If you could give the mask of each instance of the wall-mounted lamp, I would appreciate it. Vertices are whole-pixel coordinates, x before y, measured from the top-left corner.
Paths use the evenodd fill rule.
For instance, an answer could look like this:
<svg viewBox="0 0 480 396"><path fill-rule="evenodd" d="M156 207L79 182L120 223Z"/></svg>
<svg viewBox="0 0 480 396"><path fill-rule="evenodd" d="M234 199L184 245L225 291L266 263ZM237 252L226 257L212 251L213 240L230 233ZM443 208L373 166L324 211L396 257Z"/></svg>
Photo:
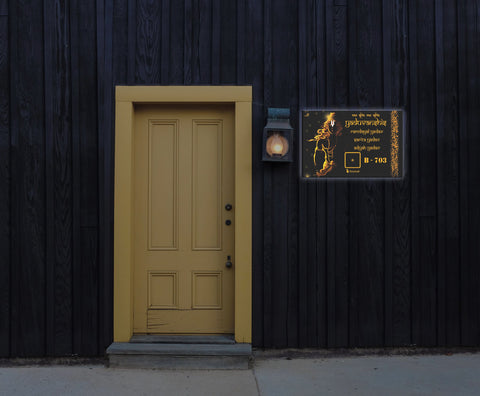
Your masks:
<svg viewBox="0 0 480 396"><path fill-rule="evenodd" d="M286 108L268 108L268 119L263 131L263 161L286 162L292 162L293 158L292 153L292 141L293 129L290 124L290 109Z"/></svg>

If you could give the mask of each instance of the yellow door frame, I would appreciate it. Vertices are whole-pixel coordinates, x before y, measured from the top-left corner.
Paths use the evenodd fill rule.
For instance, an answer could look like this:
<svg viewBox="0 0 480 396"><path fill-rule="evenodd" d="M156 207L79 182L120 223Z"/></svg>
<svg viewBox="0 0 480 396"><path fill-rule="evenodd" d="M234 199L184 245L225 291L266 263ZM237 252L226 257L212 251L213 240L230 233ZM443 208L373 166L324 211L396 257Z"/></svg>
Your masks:
<svg viewBox="0 0 480 396"><path fill-rule="evenodd" d="M133 268L134 246L133 241L134 205L134 163L133 148L135 104L157 103L234 103L235 119L235 274L235 341L241 343L251 343L252 321L252 266L251 262L252 236L252 204L251 200L252 172L251 149L252 123L252 86L116 86L115 164L114 250L114 342L128 342L133 334Z"/></svg>

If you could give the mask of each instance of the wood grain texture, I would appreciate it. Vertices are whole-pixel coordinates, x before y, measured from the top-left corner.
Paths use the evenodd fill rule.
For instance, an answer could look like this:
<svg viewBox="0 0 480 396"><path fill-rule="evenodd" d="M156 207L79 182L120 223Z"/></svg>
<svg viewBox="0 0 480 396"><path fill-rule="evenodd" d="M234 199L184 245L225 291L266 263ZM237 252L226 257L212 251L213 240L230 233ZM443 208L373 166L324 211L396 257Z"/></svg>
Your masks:
<svg viewBox="0 0 480 396"><path fill-rule="evenodd" d="M128 22L127 26L128 46L127 71L127 84L135 84L136 70L136 55L137 20L137 0L128 0Z"/></svg>
<svg viewBox="0 0 480 396"><path fill-rule="evenodd" d="M386 192L391 193L391 199L385 199L386 205L391 205L391 255L391 279L386 278L386 282L391 282L391 307L386 306L386 313L390 312L386 318L391 321L391 337L390 341L392 345L409 345L411 341L410 292L411 240L410 227L410 190L411 176L407 167L406 175L402 181L386 184ZM391 27L392 32L389 36L389 42L384 37L384 48L390 47L389 51L385 50L384 58L388 57L389 61L384 63L385 82L384 89L384 105L396 108L406 108L408 115L408 48L406 31L408 33L407 17L408 13L406 0L393 3L385 2L392 6L384 6L384 19L389 22L384 23L384 32ZM409 154L410 142L406 133L406 141L404 145L405 152Z"/></svg>
<svg viewBox="0 0 480 396"><path fill-rule="evenodd" d="M112 339L114 86L119 84L210 85L253 85L252 187L253 221L253 345L260 347L318 347L480 345L479 237L480 229L479 140L476 133L480 103L480 0L437 1L337 0L234 0L166 0L0 1L0 213L1 295L0 356L101 355ZM406 108L406 176L400 182L303 182L298 179L299 109L350 106ZM260 137L269 107L289 107L295 134L293 164L263 164Z"/></svg>
<svg viewBox="0 0 480 396"><path fill-rule="evenodd" d="M160 84L161 62L161 34L162 30L161 23L161 3L153 0L137 0L137 6L136 13L137 17L136 54L136 84Z"/></svg>
<svg viewBox="0 0 480 396"><path fill-rule="evenodd" d="M246 24L247 0L237 0L236 5L236 37L236 84L242 85L247 83L246 78L246 67L245 67L249 53L248 48L249 43L247 43L245 38Z"/></svg>
<svg viewBox="0 0 480 396"><path fill-rule="evenodd" d="M436 140L436 100L435 96L436 76L431 70L435 70L435 48L426 43L435 39L435 15L434 2L430 1L416 8L417 55L418 69L418 135L418 161L415 165L419 169L418 179L419 253L418 260L413 265L418 266L417 273L420 283L419 300L413 301L413 308L418 311L418 334L414 334L413 342L417 344L437 345L436 325L437 319L437 271L438 255L436 247L437 213L437 197L436 193L437 175L437 164Z"/></svg>
<svg viewBox="0 0 480 396"><path fill-rule="evenodd" d="M439 344L456 345L460 343L460 306L459 217L459 149L457 65L457 19L451 17L456 15L456 4L451 2L441 2L436 4L436 26L437 48L436 52L437 68L437 117L438 121L437 142L437 165L439 172L438 189L437 193L439 205L438 212L438 217L439 272L443 272L444 284L439 283L438 289L442 304L439 302ZM443 324L440 316L443 307ZM448 161L448 157L455 160Z"/></svg>
<svg viewBox="0 0 480 396"><path fill-rule="evenodd" d="M411 183L411 213L410 217L411 229L411 322L411 341L413 345L419 337L420 329L420 311L416 308L416 304L420 301L420 296L419 257L420 246L419 239L419 207L418 203L419 193L419 137L418 133L409 133L410 145L408 166ZM419 115L418 108L418 66L417 62L410 62L410 87L409 98L410 104L409 121L408 126L411 131L418 131L418 119ZM408 44L409 48L409 59L418 59L417 31L416 29L417 21L417 17L416 6L410 2L408 5L408 19L410 36Z"/></svg>
<svg viewBox="0 0 480 396"><path fill-rule="evenodd" d="M183 85L191 85L193 80L193 49L194 47L193 36L194 0L185 0L184 5L184 25L183 58Z"/></svg>
<svg viewBox="0 0 480 396"><path fill-rule="evenodd" d="M393 263L393 183L385 182L385 254L384 258L385 262L384 280L385 284L384 302L385 306L384 310L385 314L384 320L385 324L384 330L385 332L384 341L386 345L393 345L393 339ZM382 19L389 22L383 25L382 33L383 43L383 65L384 79L383 84L384 106L392 107L392 79L390 78L392 71L392 63L396 62L393 57L392 44L396 31L390 27L394 17L392 3L383 1L382 8L383 12Z"/></svg>
<svg viewBox="0 0 480 396"><path fill-rule="evenodd" d="M383 344L384 334L384 256L385 252L384 203L384 186L381 181L365 182L358 186L351 186L357 195L358 205L350 214L351 220L356 225L352 237L358 239L358 255L354 256L357 261L357 276L353 281L359 283L357 290L358 325L357 330L358 344L365 346L377 346ZM373 107L381 105L383 100L380 87L382 87L382 68L381 55L382 51L381 12L381 2L355 2L354 21L350 28L350 52L354 57L350 78L353 86L350 88L352 104L362 107ZM349 3L349 7L353 7L353 3Z"/></svg>
<svg viewBox="0 0 480 396"><path fill-rule="evenodd" d="M47 291L48 300L46 304L47 316L47 354L62 355L72 353L72 300L71 296L72 284L72 217L71 116L70 55L68 49L70 45L69 6L65 1L45 2L45 37L45 123L47 163L46 192L46 208L47 247L46 251Z"/></svg>
<svg viewBox="0 0 480 396"><path fill-rule="evenodd" d="M112 61L113 49L113 0L107 0L104 4L104 19L105 55L102 66L104 75L99 71L99 85L97 90L104 93L104 105L101 109L104 113L104 119L99 116L99 131L105 131L98 134L98 155L100 167L99 176L99 195L97 203L99 214L99 224L98 243L99 260L98 281L99 286L98 325L99 339L97 353L102 353L113 341L113 283L112 275L113 269L113 244L114 192L114 157L115 145L114 130L115 108L114 103L115 99L114 84L112 73L113 69ZM97 27L97 31L102 30ZM100 110L99 115L103 113Z"/></svg>
<svg viewBox="0 0 480 396"><path fill-rule="evenodd" d="M274 346L288 347L288 328L289 266L289 246L290 242L289 229L289 169L289 165L279 167L272 164L271 169L272 179L271 194L272 200L269 204L272 208L271 234L273 243L271 247L272 267L273 316L272 321L272 342ZM272 36L271 49L272 69L272 83L271 88L273 101L272 106L283 107L290 107L290 94L294 92L288 67L278 68L277 64L291 64L288 60L290 56L290 48L294 32L292 28L285 28L294 22L286 18L289 13L289 1L278 1L272 9L282 12L272 12L271 28ZM284 81L281 89L276 81ZM236 74L241 75L241 70ZM239 56L243 56L241 50Z"/></svg>
<svg viewBox="0 0 480 396"><path fill-rule="evenodd" d="M115 85L123 85L127 84L128 78L128 72L129 54L128 49L129 31L128 27L129 25L128 0L118 0L114 2L113 17L113 36L112 34L113 48L112 64L113 70L112 72Z"/></svg>
<svg viewBox="0 0 480 396"><path fill-rule="evenodd" d="M0 16L8 16L8 0L0 0Z"/></svg>
<svg viewBox="0 0 480 396"><path fill-rule="evenodd" d="M475 137L474 128L480 117L476 110L480 102L480 83L474 76L480 65L480 55L478 34L480 27L478 20L478 15L480 8L479 2L459 1L457 14L459 53L458 63L459 101L460 179L460 219L461 305L461 345L476 345L479 341L478 327L480 323L479 310L475 307L479 297L478 283L480 279L479 266L470 264L478 261L480 251L478 243L474 243L475 233L479 233L480 211L476 203L480 198L480 192L476 181L475 173L479 168L480 164L478 156L479 142Z"/></svg>
<svg viewBox="0 0 480 396"><path fill-rule="evenodd" d="M43 7L41 3L26 0L17 2L13 5L11 33L16 47L11 60L12 79L11 94L14 99L12 109L12 130L18 131L12 140L14 154L12 172L15 176L12 180L14 206L12 220L15 240L12 246L12 283L12 291L11 331L12 337L11 356L41 356L45 354L45 186L45 173L44 86L43 21Z"/></svg>
<svg viewBox="0 0 480 396"><path fill-rule="evenodd" d="M337 181L328 184L329 202L328 200L329 227L332 231L333 242L329 245L328 250L332 252L328 265L335 268L332 280L328 282L330 287L334 286L329 301L334 301L334 309L329 316L329 330L328 345L334 347L348 347L349 283L349 269L348 265L349 249L348 239L349 225L349 190L347 182ZM349 82L347 45L348 29L348 16L347 7L329 3L327 18L327 60L327 76L333 76L327 79L326 83L327 89L327 107L345 107L348 103L348 86ZM329 303L329 309L333 310Z"/></svg>
<svg viewBox="0 0 480 396"><path fill-rule="evenodd" d="M4 1L0 7L0 26L0 216L1 220L0 225L0 269L2 276L0 279L0 316L2 319L0 322L0 357L8 357L10 353L10 330L9 326L10 304L10 172L10 101L9 54L8 31L8 19L6 15L6 2Z"/></svg>
<svg viewBox="0 0 480 396"><path fill-rule="evenodd" d="M212 32L212 0L199 0L196 6L196 13L193 18L193 23L194 29L193 34L194 52L193 50L194 58L194 84L211 84L212 66L212 47L213 41Z"/></svg>
<svg viewBox="0 0 480 396"><path fill-rule="evenodd" d="M263 3L252 0L247 3L247 40L250 44L251 52L246 67L247 78L253 85L252 127L254 131L261 131L264 126L263 87L263 66L264 62L263 55L264 38L263 33ZM253 279L252 283L253 293L253 344L263 345L263 309L264 305L263 294L263 250L264 204L263 199L252 199L252 228L260 231L252 242ZM234 43L236 22L235 13L228 8L233 4L229 2L221 2L221 29L222 33L220 45L221 54L220 73L221 83L228 83L231 79L235 80L236 70L235 66L236 60ZM252 133L252 197L262 197L264 187L263 182L264 178L262 156L262 142L258 138L258 134Z"/></svg>
<svg viewBox="0 0 480 396"><path fill-rule="evenodd" d="M307 323L308 313L306 307L308 299L306 286L307 280L307 250L309 246L307 239L306 227L299 227L298 256L298 347L305 347L307 344ZM306 2L299 2L299 44L298 48L299 62L299 72L298 70L299 83L298 92L300 108L305 107L309 100L307 97L308 86L306 82L309 65L307 51L308 44L307 37L307 30L309 29L308 20L308 11L311 5ZM299 223L306 225L308 220L307 207L307 188L308 184L304 182L300 182L298 191L299 217Z"/></svg>
<svg viewBox="0 0 480 396"><path fill-rule="evenodd" d="M263 218L263 262L256 265L262 265L263 269L263 282L262 286L263 302L263 344L266 348L274 346L272 329L273 325L273 304L272 277L273 265L272 261L273 237L272 233L273 221L272 205L273 199L273 168L271 163L263 163L263 190L260 196L263 200L264 213ZM262 122L265 123L267 111L267 107L271 106L272 94L272 53L272 27L271 23L272 11L272 5L271 0L264 0L264 7L263 19L264 29L264 39L263 43L264 65L263 69L264 77L263 93L264 103L264 108L262 114ZM253 262L253 267L257 264Z"/></svg>

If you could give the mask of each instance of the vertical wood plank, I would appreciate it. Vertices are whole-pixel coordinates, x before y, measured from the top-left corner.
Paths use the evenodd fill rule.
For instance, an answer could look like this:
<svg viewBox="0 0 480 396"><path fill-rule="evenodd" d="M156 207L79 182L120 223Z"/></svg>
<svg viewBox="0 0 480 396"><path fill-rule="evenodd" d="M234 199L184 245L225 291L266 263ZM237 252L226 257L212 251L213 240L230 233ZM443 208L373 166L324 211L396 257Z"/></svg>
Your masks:
<svg viewBox="0 0 480 396"><path fill-rule="evenodd" d="M442 1L434 3L435 19L434 18L435 37L436 87L435 85L436 93L435 97L436 103L436 115L437 129L436 133L437 167L437 234L436 236L438 249L437 276L437 344L444 345L446 341L446 296L447 292L446 287L446 248L445 244L446 214L446 200L444 188L444 174L445 170L442 159L445 153L443 146L446 135L444 125L444 110L442 100L438 94L443 92L445 67L444 60L444 47L443 6ZM452 156L448 166L456 160Z"/></svg>
<svg viewBox="0 0 480 396"><path fill-rule="evenodd" d="M459 345L460 341L460 248L459 243L460 239L459 174L459 126L458 87L457 72L458 68L457 49L458 44L457 31L457 5L453 2L444 1L436 6L442 7L442 23L436 22L437 30L441 25L443 29L443 35L441 44L443 48L442 55L437 50L437 64L443 62L443 80L437 79L437 117L442 124L438 126L442 132L437 135L440 142L437 161L440 174L438 190L438 195L444 197L443 201L439 201L439 236L438 245L443 247L443 254L445 261L445 338L444 345ZM440 38L440 34L436 32L437 42ZM448 157L452 161L444 161ZM445 228L440 228L442 222ZM442 256L441 251L438 256Z"/></svg>
<svg viewBox="0 0 480 396"><path fill-rule="evenodd" d="M10 81L9 68L10 59L9 56L9 43L8 36L9 26L7 14L8 9L6 0L0 3L0 217L2 220L0 224L0 269L2 276L0 279L0 316L2 319L0 322L0 357L8 357L10 353L10 236L10 120L10 92L9 85Z"/></svg>
<svg viewBox="0 0 480 396"><path fill-rule="evenodd" d="M309 280L314 279L314 272L317 268L316 257L316 240L315 229L311 229L315 223L316 201L316 187L314 183L300 182L299 187L299 215L298 272L298 342L300 347L312 346L316 345L317 308L311 297L315 292L315 288L311 288ZM299 43L298 51L299 65L298 69L299 77L299 83L298 92L300 109L314 107L317 100L316 92L317 88L317 54L315 28L316 2L312 0L299 2L299 17L298 21Z"/></svg>
<svg viewBox="0 0 480 396"><path fill-rule="evenodd" d="M418 343L421 325L421 314L419 308L421 287L420 280L420 243L419 206L418 202L419 192L419 128L418 119L419 115L418 106L419 101L418 84L418 64L416 60L418 59L418 40L417 25L418 21L416 5L410 2L408 6L409 36L409 43L410 93L409 97L410 101L409 124L410 135L409 168L408 172L411 178L411 245L412 253L411 276L411 321L412 331L411 340L412 344Z"/></svg>
<svg viewBox="0 0 480 396"><path fill-rule="evenodd" d="M186 86L192 84L193 78L193 71L192 67L193 57L193 49L194 45L193 40L193 23L194 13L193 2L197 0L185 0L184 11L184 25L183 62L183 82Z"/></svg>
<svg viewBox="0 0 480 396"><path fill-rule="evenodd" d="M349 221L348 223L349 203L348 182L335 181L327 183L328 215L328 271L329 275L328 286L328 347L344 347L348 345L349 285L349 277L348 256L349 252L348 237ZM326 80L327 92L327 107L345 107L348 103L348 56L347 52L348 38L348 9L346 5L338 5L333 1L329 1L326 14L327 34L327 76Z"/></svg>
<svg viewBox="0 0 480 396"><path fill-rule="evenodd" d="M81 216L80 209L80 196L81 192L80 177L80 85L80 68L79 64L80 60L80 41L79 7L78 0L72 0L70 7L70 20L71 42L72 47L76 49L71 51L71 69L72 83L71 81L72 101L72 177L73 181L72 190L73 194L72 201L72 294L73 311L72 318L72 345L73 353L80 353L80 332L79 330L81 306L81 299L77 297L80 272L80 253L81 249L80 238L80 220Z"/></svg>
<svg viewBox="0 0 480 396"><path fill-rule="evenodd" d="M290 265L297 267L296 263L291 261L290 250L296 251L297 230L289 227L289 219L295 224L296 208L296 203L290 199L290 189L293 183L292 178L293 167L288 164L278 164L284 166L276 166L272 165L273 200L271 204L273 209L272 226L272 233L274 244L272 254L274 269L272 276L274 301L273 334L273 344L280 347L288 346L289 338L289 322L289 314L296 316L296 312L289 311L289 300L297 292L289 282L289 277L295 276L290 271ZM296 3L284 1L275 3L275 11L272 15L272 37L274 37L272 48L272 65L284 64L283 68L273 67L272 72L272 94L274 106L297 109L296 99L297 89L296 80L288 77L297 73L296 66L297 53L296 48L297 37L296 32L296 20L291 18L290 15L297 15ZM296 343L296 334L294 334L290 342ZM292 111L291 118L295 120L295 115Z"/></svg>
<svg viewBox="0 0 480 396"><path fill-rule="evenodd" d="M136 50L137 42L136 44L137 32L137 0L128 0L128 43L127 78L127 84L134 84L135 82L137 72L136 71Z"/></svg>
<svg viewBox="0 0 480 396"><path fill-rule="evenodd" d="M298 239L298 230L299 226L298 215L298 190L299 186L298 175L298 168L292 164L289 166L288 183L288 196L287 232L288 248L287 258L288 262L287 282L287 336L286 343L288 347L298 347ZM288 68L286 71L286 76L298 75L298 18L289 18L290 22L290 32L287 49ZM285 100L288 99L288 106L291 110L290 117L291 124L295 126L299 125L298 118L298 78L292 79ZM298 2L288 2L288 7L286 11L286 15L298 15ZM294 154L294 161L298 164L298 154L299 134L296 133L292 149Z"/></svg>
<svg viewBox="0 0 480 396"><path fill-rule="evenodd" d="M480 190L475 176L480 168L480 162L476 154L480 148L480 144L475 137L474 127L479 121L479 116L477 111L480 101L480 84L475 77L480 66L480 41L479 37L480 27L478 16L480 12L480 1L472 2L463 0L458 2L458 55L459 109L460 170L460 229L461 295L461 344L466 346L477 345L479 341L478 327L480 322L479 311L477 305L479 294L478 286L480 279L480 272L477 263L480 256L480 250L477 236L479 232L480 212L476 203L480 200Z"/></svg>
<svg viewBox="0 0 480 396"><path fill-rule="evenodd" d="M438 260L436 240L437 224L437 170L436 163L437 159L436 146L431 143L436 141L437 122L435 122L436 116L436 101L435 97L436 73L431 72L435 69L435 48L429 44L435 40L435 10L433 1L429 1L416 7L417 56L415 60L418 65L418 104L416 116L418 124L418 145L419 155L417 164L419 171L418 189L419 245L419 260L414 264L419 267L418 274L419 300L413 301L413 309L419 309L419 333L413 343L424 345L437 345L437 264Z"/></svg>
<svg viewBox="0 0 480 396"><path fill-rule="evenodd" d="M43 356L45 352L45 150L44 107L43 9L41 3L26 0L13 3L10 12L12 24L11 29L11 39L15 43L11 66L12 74L10 91L12 107L12 130L16 131L12 136L12 172L15 176L12 180L12 288L16 292L12 293L11 356Z"/></svg>
<svg viewBox="0 0 480 396"><path fill-rule="evenodd" d="M194 18L193 46L194 50L193 60L194 64L194 84L207 84L211 83L212 63L212 7L211 0L198 0L196 11Z"/></svg>
<svg viewBox="0 0 480 396"><path fill-rule="evenodd" d="M247 61L247 44L245 39L246 19L246 0L237 0L236 3L237 7L236 12L236 29L237 27L236 36L236 58L237 62L236 67L237 74L236 75L236 82L238 85L242 85L246 83L246 69L245 65Z"/></svg>
<svg viewBox="0 0 480 396"><path fill-rule="evenodd" d="M348 345L348 320L349 278L348 257L349 251L348 246L349 212L349 194L348 183L342 182L336 182L334 186L335 190L335 219L336 223L335 232L335 264L337 268L335 281L336 287L336 292L335 296L337 311L335 321L336 334L335 343L335 347L344 347ZM348 105L348 55L347 51L348 45L348 8L344 4L335 6L334 22L335 40L335 86L333 90L335 105L341 107Z"/></svg>
<svg viewBox="0 0 480 396"><path fill-rule="evenodd" d="M97 54L96 71L97 75L96 88L98 103L102 103L102 107L97 110L96 126L98 131L96 153L98 164L97 173L99 189L97 199L99 228L102 232L99 239L99 271L95 274L99 279L98 284L108 287L102 289L101 295L107 297L101 299L99 305L99 315L93 319L98 323L95 327L97 335L91 348L95 347L99 350L103 350L105 324L112 319L104 315L109 312L104 310L104 304L108 304L109 294L109 284L103 282L103 271L107 269L110 263L106 259L108 250L107 243L109 222L105 219L109 217L106 211L108 206L107 200L109 195L104 195L110 178L105 178L105 161L108 155L105 145L106 137L110 131L111 125L108 120L111 116L110 89L110 75L106 66L111 56L108 52L111 35L107 27L109 16L108 9L110 4L110 0L96 0L96 34ZM83 347L88 339L95 334L88 330L94 327L89 323L85 323L82 330L83 335L82 339ZM92 298L97 297L98 289L94 287ZM85 315L88 310L84 308L81 315ZM88 278L84 273L82 280Z"/></svg>
<svg viewBox="0 0 480 396"><path fill-rule="evenodd" d="M359 193L360 188L356 182L350 182L348 188L349 194L348 211L350 215L349 219L348 238L349 296L349 328L348 332L349 342L349 346L360 345L359 338L359 298L358 294L359 284L358 280L359 268L357 257L359 257L359 244L357 236L358 224ZM356 99L357 93L357 87L354 82L357 71L356 42L358 18L356 14L356 3L352 1L348 1L347 5L348 9L348 19L349 23L348 30L348 47L349 59L348 74L348 104L351 106L359 106Z"/></svg>
<svg viewBox="0 0 480 396"><path fill-rule="evenodd" d="M263 336L263 342L265 347L271 347L274 345L273 336L273 319L274 315L273 308L273 276L272 272L273 224L272 202L273 195L272 191L273 185L273 170L270 163L263 163L263 193L264 207L263 228L264 232L263 237ZM272 46L272 4L271 0L264 0L264 94L263 92L265 110L263 116L264 122L266 117L268 107L272 105L272 65L273 61Z"/></svg>
<svg viewBox="0 0 480 396"><path fill-rule="evenodd" d="M181 85L184 81L184 40L186 40L184 26L186 22L184 19L186 15L184 2L177 1L173 1L170 5L170 52L168 58L170 62L169 69L169 84L174 84Z"/></svg>
<svg viewBox="0 0 480 396"><path fill-rule="evenodd" d="M221 57L221 2L220 0L212 0L211 7L212 7L211 14L211 81L212 85L219 85L221 77L220 73Z"/></svg>
<svg viewBox="0 0 480 396"><path fill-rule="evenodd" d="M161 34L162 30L161 23L161 2L150 0L137 0L137 15L136 58L136 83L141 84L160 84L161 60Z"/></svg>
<svg viewBox="0 0 480 396"><path fill-rule="evenodd" d="M69 5L64 1L58 0L54 2L45 2L44 24L45 52L45 121L47 169L48 174L46 179L47 235L46 269L47 275L47 301L46 305L47 315L47 354L64 355L72 353L72 300L71 295L72 283L72 190L71 125L70 46Z"/></svg>
<svg viewBox="0 0 480 396"><path fill-rule="evenodd" d="M313 314L311 330L315 331L310 338L312 346L327 347L327 331L328 323L327 310L328 306L327 267L327 209L327 188L326 183L319 183L313 187L311 194L314 205L312 226L314 231L312 242L312 246L314 247L313 256L309 269L312 273L311 286L310 288L313 298L311 297L313 303L309 312ZM325 61L327 52L327 38L325 30L322 28L322 24L327 25L328 14L325 1L316 1L312 10L313 36L315 38L314 49L316 53L316 60L315 71L316 75L315 96L315 105L321 107L326 106L328 94L326 88L328 77L327 65Z"/></svg>
<svg viewBox="0 0 480 396"><path fill-rule="evenodd" d="M222 84L236 84L237 68L237 60L236 41L237 29L236 6L236 2L230 1L221 1L221 31L222 33L220 38L221 42L221 80ZM255 4L257 12L256 15L257 21L259 20L260 25L255 24L257 29L263 26L263 2L256 1ZM263 45L261 51L255 55L262 56L263 52ZM262 67L259 71L260 72L264 71ZM263 30L261 37L263 37Z"/></svg>
<svg viewBox="0 0 480 396"><path fill-rule="evenodd" d="M99 118L99 130L98 153L100 166L99 179L100 191L98 201L98 209L100 214L99 223L100 234L98 240L99 246L98 285L96 289L100 296L97 319L99 323L98 330L100 335L98 345L97 353L101 353L113 342L113 276L113 229L114 207L113 199L114 195L114 104L115 96L113 82L113 67L112 63L113 45L112 37L113 33L113 0L105 0L104 7L104 44L103 75L99 73L101 85L99 89L104 89L104 126L101 122L103 118Z"/></svg>
<svg viewBox="0 0 480 396"><path fill-rule="evenodd" d="M384 302L385 306L384 331L384 344L390 346L393 344L393 202L393 183L389 181L385 181L385 244L384 269L385 295ZM392 64L394 61L392 53L396 49L392 46L395 33L392 28L393 11L394 3L383 1L382 6L383 16L382 14L383 24L382 34L383 44L383 86L384 106L388 107L392 107L392 81L391 77L392 71Z"/></svg>
<svg viewBox="0 0 480 396"><path fill-rule="evenodd" d="M307 263L306 252L308 248L306 229L307 219L307 183L301 181L299 185L299 189L298 193L299 197L299 223L304 226L299 227L298 260L298 286L299 290L298 299L299 312L298 321L298 339L299 347L306 347L306 324L308 315L306 309L307 298L306 285L307 276L306 263ZM299 83L298 92L300 109L307 107L307 69L308 65L307 50L308 43L307 40L307 32L308 28L307 21L307 10L308 8L307 1L301 1L298 6L298 31L299 39L298 43Z"/></svg>
<svg viewBox="0 0 480 396"><path fill-rule="evenodd" d="M263 30L263 3L258 1L251 0L247 1L247 18L246 39L250 44L251 54L247 59L246 70L248 83L252 84L253 101L252 108L252 202L252 229L253 235L252 248L253 294L253 345L263 345L263 328L264 324L263 315L264 308L263 295L263 220L264 216L263 193L263 163L261 159L262 152L261 141L258 131L262 131L264 126L263 89L263 47L264 43ZM221 24L222 31L221 48L222 57L220 66L221 72L221 81L227 83L236 73L234 52L232 53L233 59L229 59L223 55L227 48L227 41L222 38L231 34L231 30L235 28L236 24L234 16L226 14L223 18L226 22ZM223 16L224 8L229 2L221 2L222 7L221 11ZM235 47L234 40L231 44Z"/></svg>
<svg viewBox="0 0 480 396"><path fill-rule="evenodd" d="M128 51L129 29L128 0L115 0L114 4L113 27L113 34L112 38L113 42L113 58L112 56L114 85L123 85L127 84L128 78L128 68L129 56Z"/></svg>
<svg viewBox="0 0 480 396"><path fill-rule="evenodd" d="M273 273L273 260L272 253L274 236L272 230L273 215L271 201L272 203L272 173L271 164L264 164L264 188L263 192L264 198L264 209L263 226L264 230L263 243L263 347L274 347L273 332L273 321L274 315L273 306L274 302L273 291Z"/></svg>
<svg viewBox="0 0 480 396"><path fill-rule="evenodd" d="M411 248L410 243L410 195L411 177L410 172L408 168L403 180L391 183L391 187L386 183L386 193L391 193L391 200L386 198L386 205L391 205L392 249L391 268L391 278L386 278L386 282L391 282L391 290L390 294L391 308L386 307L386 312L391 311L387 319L391 321L391 336L390 340L393 345L411 345L410 283ZM407 4L405 0L401 0L392 4L389 8L388 18L384 22L384 26L391 27L392 32L389 43L384 40L384 45L391 46L389 68L384 68L385 72L384 104L397 108L406 108L408 114L410 114L408 106L408 91L409 87L408 74L407 34L408 30L407 21ZM409 133L407 133L404 149L408 157L409 149Z"/></svg>
<svg viewBox="0 0 480 396"><path fill-rule="evenodd" d="M53 67L53 59L55 55L53 45L55 34L54 30L55 20L51 26L49 20L44 19L44 43L46 56L45 61L45 133L46 159L46 250L45 254L46 266L46 286L45 290L46 304L46 354L53 356L55 347L55 311L56 307L55 302L55 257L56 253L55 248L55 197L54 132L54 119L53 86L52 76L49 72ZM44 2L44 15L52 14L52 3Z"/></svg>
<svg viewBox="0 0 480 396"><path fill-rule="evenodd" d="M168 84L177 85L182 85L184 82L184 40L186 40L184 26L186 22L184 19L186 15L185 12L185 6L184 2L172 1L170 5L169 35L170 41L170 49L168 57L169 61L169 77Z"/></svg>
<svg viewBox="0 0 480 396"><path fill-rule="evenodd" d="M98 109L99 97L97 88L98 64L98 54L92 51L92 43L97 39L97 5L95 0L81 1L77 0L71 4L72 56L72 134L72 148L74 183L73 212L74 247L73 262L73 298L74 302L73 331L74 353L81 355L94 355L98 353L100 340L98 315L90 315L91 310L98 310L98 305L104 303L99 298L97 289L99 273L93 270L89 262L86 266L83 257L92 255L91 249L98 254L98 239L93 249L90 243L86 243L84 236L89 227L99 227L99 182L98 135Z"/></svg>
<svg viewBox="0 0 480 396"><path fill-rule="evenodd" d="M384 184L379 181L372 181L352 186L358 195L358 208L351 208L351 221L355 223L355 230L352 236L358 240L359 254L350 257L357 261L358 270L354 282L358 282L357 291L357 306L359 318L358 327L358 343L362 346L376 346L383 345L384 337L384 254L385 250L384 221ZM354 57L351 81L353 88L352 104L362 107L380 106L383 101L382 88L382 53L381 28L382 24L381 1L372 2L368 1L355 2L354 17L356 23L352 26L351 39L352 50L350 52Z"/></svg>
<svg viewBox="0 0 480 396"><path fill-rule="evenodd" d="M277 166L273 162L270 166L272 183L271 188L271 201L267 204L271 205L271 234L273 243L271 247L272 269L271 273L272 285L272 344L277 347L287 347L288 273L288 177L289 172L286 166ZM271 22L272 46L271 58L272 62L271 76L272 107L287 107L289 103L288 96L290 92L289 79L285 79L286 67L289 63L288 54L288 48L290 44L290 32L289 23L284 19L287 9L286 1L277 1L271 11ZM240 47L237 51L240 65L244 52L242 38L237 37ZM243 80L243 68L239 67L237 80ZM242 21L239 17L238 31L242 30ZM283 63L282 68L276 66ZM284 83L279 84L280 80Z"/></svg>
<svg viewBox="0 0 480 396"><path fill-rule="evenodd" d="M163 85L168 85L169 77L169 71L170 61L169 63L170 45L170 0L162 0L161 19L161 43L160 82Z"/></svg>

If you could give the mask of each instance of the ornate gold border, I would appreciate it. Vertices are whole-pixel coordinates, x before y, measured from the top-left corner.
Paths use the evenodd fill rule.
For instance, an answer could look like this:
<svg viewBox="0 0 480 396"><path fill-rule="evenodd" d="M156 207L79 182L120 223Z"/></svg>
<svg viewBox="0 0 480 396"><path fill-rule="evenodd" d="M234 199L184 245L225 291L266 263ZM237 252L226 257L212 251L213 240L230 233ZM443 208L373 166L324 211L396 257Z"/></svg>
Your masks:
<svg viewBox="0 0 480 396"><path fill-rule="evenodd" d="M398 119L399 115L398 111L392 111L391 114L391 173L392 177L399 177L399 157L398 159L399 151L399 124Z"/></svg>

